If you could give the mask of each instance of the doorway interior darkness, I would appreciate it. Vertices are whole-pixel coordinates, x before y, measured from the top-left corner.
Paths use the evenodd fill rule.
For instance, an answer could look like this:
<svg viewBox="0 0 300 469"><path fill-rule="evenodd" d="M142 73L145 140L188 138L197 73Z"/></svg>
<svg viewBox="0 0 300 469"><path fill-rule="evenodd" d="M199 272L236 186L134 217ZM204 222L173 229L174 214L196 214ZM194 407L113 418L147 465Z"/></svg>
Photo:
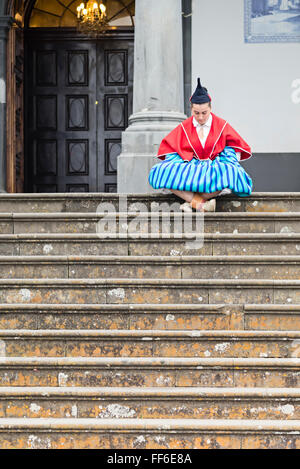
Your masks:
<svg viewBox="0 0 300 469"><path fill-rule="evenodd" d="M133 46L134 32L133 27L121 27L100 38L96 39L78 34L75 28L66 27L52 28L30 27L30 16L24 29L25 49L24 91L25 99L25 192L117 192L117 158L121 151L121 133L128 127L128 117L132 111L133 81Z"/></svg>

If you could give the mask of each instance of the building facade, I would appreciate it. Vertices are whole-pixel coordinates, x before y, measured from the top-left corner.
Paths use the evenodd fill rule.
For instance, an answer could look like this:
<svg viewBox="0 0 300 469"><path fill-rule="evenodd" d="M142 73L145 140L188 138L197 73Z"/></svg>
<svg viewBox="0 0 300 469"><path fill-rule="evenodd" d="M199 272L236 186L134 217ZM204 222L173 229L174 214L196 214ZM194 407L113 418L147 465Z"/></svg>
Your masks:
<svg viewBox="0 0 300 469"><path fill-rule="evenodd" d="M162 0L106 0L111 30L100 38L91 37L78 32L76 26L76 10L80 0L0 0L0 192L100 192L143 193L152 192L147 177L161 139L189 114L189 98L199 75L213 98L213 111L230 122L252 147L254 156L243 164L253 178L255 191L299 192L300 156L299 139L300 111L299 28L300 6L297 0L286 5L280 0L268 0L264 2L233 0Z"/></svg>

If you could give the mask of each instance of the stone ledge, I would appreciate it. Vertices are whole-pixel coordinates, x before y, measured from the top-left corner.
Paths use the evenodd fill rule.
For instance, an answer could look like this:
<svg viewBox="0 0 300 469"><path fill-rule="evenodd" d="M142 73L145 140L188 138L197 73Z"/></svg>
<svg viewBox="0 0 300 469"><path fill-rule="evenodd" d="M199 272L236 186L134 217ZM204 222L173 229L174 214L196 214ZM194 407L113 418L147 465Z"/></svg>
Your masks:
<svg viewBox="0 0 300 469"><path fill-rule="evenodd" d="M182 357L178 358L170 357L127 357L125 358L113 357L16 357L0 357L0 368L15 367L33 368L37 367L46 368L84 368L88 367L109 370L116 368L134 369L163 368L176 370L180 368L198 370L213 368L221 369L226 368L239 370L243 368L252 369L250 368L267 370L272 369L294 369L299 371L300 367L300 358L200 358Z"/></svg>
<svg viewBox="0 0 300 469"><path fill-rule="evenodd" d="M43 213L45 212L15 213L0 213L0 221L3 219L10 219L18 221L45 220L67 220L65 221L97 220L101 219L105 216L105 220L115 219L118 220L131 219L148 220L165 218L176 219L190 218L193 219L202 216L202 213L198 212L127 212L99 212L95 213L85 212L77 213L71 212ZM284 220L289 219L300 220L300 212L205 212L204 217L210 219L215 220L222 219L239 220L248 219L252 220L259 219L282 219Z"/></svg>
<svg viewBox="0 0 300 469"><path fill-rule="evenodd" d="M259 330L255 331L243 330L187 330L125 330L121 329L86 330L82 329L71 330L49 329L45 330L27 329L0 330L0 337L4 339L7 338L26 339L46 339L55 340L59 338L66 339L79 339L86 340L93 339L132 340L136 340L163 341L163 339L185 340L204 341L225 340L235 342L241 340L256 339L260 341L272 341L274 340L286 342L297 340L295 346L299 347L300 331L275 331Z"/></svg>
<svg viewBox="0 0 300 469"><path fill-rule="evenodd" d="M152 278L142 279L134 278L130 279L122 278L112 278L90 279L85 278L79 279L60 279L57 278L53 279L0 279L0 286L3 287L7 286L18 289L21 286L29 286L34 287L38 286L53 287L58 286L65 288L74 286L81 288L103 286L107 286L111 287L115 285L132 286L153 286L165 288L174 288L181 286L191 289L199 286L213 288L225 287L246 288L270 287L283 288L291 287L300 288L300 280L296 280L290 279L286 280L258 279L192 279L192 284L190 279L162 279Z"/></svg>
<svg viewBox="0 0 300 469"><path fill-rule="evenodd" d="M0 264L20 264L24 263L29 264L49 264L53 263L72 264L89 264L106 263L119 265L120 264L155 264L173 264L187 265L200 263L216 264L221 265L222 263L229 264L248 264L246 263L263 264L276 263L285 265L291 263L300 264L300 256L290 255L249 255L245 256L235 255L228 256L220 255L205 255L201 256L197 255L193 256L187 255L171 256L160 256L154 255L148 256L142 255L138 256L130 255L125 256L123 255L116 256L88 255L43 255L45 256L36 255L4 256L0 255Z"/></svg>
<svg viewBox="0 0 300 469"><path fill-rule="evenodd" d="M162 311L174 311L182 312L182 311L202 313L213 313L218 312L226 306L225 304L209 304L205 305L187 304L134 304L88 304L25 304L21 303L9 304L2 303L0 306L0 311L13 311L21 309L27 312L33 311L44 312L63 310L65 312L81 311L86 312L102 311L105 310L111 313L122 311L122 312L129 313L137 311L142 312L147 308L147 313L156 313ZM231 305L232 307L237 306L243 306L241 305Z"/></svg>
<svg viewBox="0 0 300 469"><path fill-rule="evenodd" d="M20 200L20 199L24 200L37 199L53 201L57 199L72 199L93 199L98 198L111 199L125 196L129 198L145 199L170 198L177 200L179 199L173 195L165 195L161 193L148 193L144 194L138 193L42 193L44 194L36 193L0 193L0 200L14 200L12 199ZM259 198L278 199L288 199L295 198L300 199L300 192L253 192L250 196L244 197L240 197L232 194L226 195L225 199L235 199L242 200Z"/></svg>
<svg viewBox="0 0 300 469"><path fill-rule="evenodd" d="M0 399L13 397L16 398L38 398L73 397L85 399L90 398L126 398L126 401L135 398L153 398L170 399L175 398L186 399L190 398L209 399L221 399L225 398L234 399L239 398L266 399L270 398L287 400L290 398L300 399L300 388L257 388L229 387L225 388L209 387L112 387L42 387L0 387Z"/></svg>
<svg viewBox="0 0 300 469"><path fill-rule="evenodd" d="M147 432L164 433L175 431L204 431L221 432L225 431L234 432L251 432L258 433L277 432L281 433L292 432L300 436L300 420L281 421L269 420L239 420L229 419L225 420L177 419L122 419L118 420L114 419L77 419L69 418L53 419L8 418L4 419L0 419L0 431L41 430L47 431L56 430L73 430L115 431L138 431L143 430Z"/></svg>
<svg viewBox="0 0 300 469"><path fill-rule="evenodd" d="M121 241L145 241L154 242L158 240L162 242L177 241L190 241L195 235L195 233L173 233L167 234L159 233L147 234L142 233L134 237L134 234L121 233L114 236L110 234L110 238L103 234L89 233L16 233L6 234L0 233L0 242L11 241L33 241L37 242L46 241L84 241L82 242L105 240L108 242ZM225 242L244 241L254 241L275 242L279 240L287 242L296 240L300 240L300 233L254 233L204 233L204 241L216 241L220 240Z"/></svg>
<svg viewBox="0 0 300 469"><path fill-rule="evenodd" d="M147 314L155 314L162 311L169 311L205 314L214 314L217 312L221 314L228 314L231 309L249 314L253 312L257 314L268 312L270 314L274 313L289 314L294 311L300 313L300 305L298 304L224 304L155 304L143 303L111 304L54 304L38 303L34 304L18 303L12 304L0 303L0 312L7 312L23 310L20 312L34 312L45 313L61 311L70 313L83 311L85 313L92 313L98 311L105 311L110 313L119 312L127 313L136 312L143 312L147 309Z"/></svg>

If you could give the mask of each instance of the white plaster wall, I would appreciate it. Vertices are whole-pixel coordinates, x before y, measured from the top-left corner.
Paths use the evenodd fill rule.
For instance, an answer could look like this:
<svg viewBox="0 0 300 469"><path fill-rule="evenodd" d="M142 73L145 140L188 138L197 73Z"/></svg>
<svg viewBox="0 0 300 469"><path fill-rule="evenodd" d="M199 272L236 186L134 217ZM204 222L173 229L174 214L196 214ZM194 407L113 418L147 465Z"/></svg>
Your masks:
<svg viewBox="0 0 300 469"><path fill-rule="evenodd" d="M199 75L203 85L207 87L212 98L213 111L228 121L245 139L251 146L254 152L300 152L300 43L276 43L250 44L244 42L244 0L193 0L192 33L192 62L193 90L196 85L196 80Z"/></svg>

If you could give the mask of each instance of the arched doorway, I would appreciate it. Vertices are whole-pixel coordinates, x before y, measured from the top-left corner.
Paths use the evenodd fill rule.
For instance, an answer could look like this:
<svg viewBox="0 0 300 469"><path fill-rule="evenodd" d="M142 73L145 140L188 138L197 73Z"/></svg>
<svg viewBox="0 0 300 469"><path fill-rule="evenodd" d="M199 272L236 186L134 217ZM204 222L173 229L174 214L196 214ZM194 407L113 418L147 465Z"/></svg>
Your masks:
<svg viewBox="0 0 300 469"><path fill-rule="evenodd" d="M132 110L133 74L134 0L110 0L106 2L108 16L111 20L111 30L98 39L76 32L76 8L81 2L77 0L33 0L29 3L24 19L24 128L25 192L116 192L117 168L117 158L121 150L121 133L127 126L128 117Z"/></svg>

